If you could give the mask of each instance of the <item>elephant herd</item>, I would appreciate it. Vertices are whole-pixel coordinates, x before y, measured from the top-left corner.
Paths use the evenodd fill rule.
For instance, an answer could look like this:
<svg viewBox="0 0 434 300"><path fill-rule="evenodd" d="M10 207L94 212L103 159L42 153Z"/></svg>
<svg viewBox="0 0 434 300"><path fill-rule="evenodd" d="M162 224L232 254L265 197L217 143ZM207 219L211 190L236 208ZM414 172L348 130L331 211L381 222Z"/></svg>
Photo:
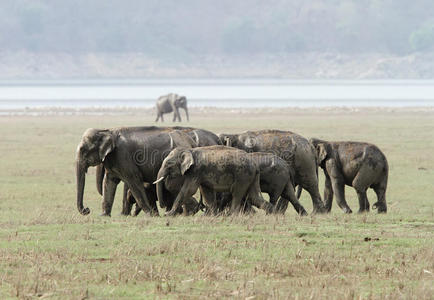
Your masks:
<svg viewBox="0 0 434 300"><path fill-rule="evenodd" d="M352 212L345 200L345 185L351 186L356 190L359 201L359 212L369 211L370 207L366 194L367 188L373 188L377 196L377 201L372 207L380 213L387 213L387 208L385 195L388 177L388 163L383 153L373 144L354 142L330 142L313 138L309 140L291 131L271 130L248 131L238 134L215 134L206 130L187 127L126 127L110 129L89 129L84 132L76 152L77 208L82 215L90 214L89 208L84 208L83 201L86 172L91 165L97 167L97 190L103 196L102 215L110 216L117 186L120 182L124 182L122 214L130 216L134 203L136 207L133 214L137 215L141 210L153 216L159 215L157 204L166 211L166 215L173 216L178 214L191 215L202 209L206 214L215 215L226 213L236 214L254 212L254 207L264 210L268 214L275 213L284 214L290 202L298 214L307 215L306 211L299 201L301 190L306 190L312 199L313 213L325 213L331 210L334 194L340 208L346 213ZM318 167L322 168L326 178L323 203L318 188ZM193 197L200 190L200 202ZM269 194L269 202L263 198L262 193Z"/></svg>

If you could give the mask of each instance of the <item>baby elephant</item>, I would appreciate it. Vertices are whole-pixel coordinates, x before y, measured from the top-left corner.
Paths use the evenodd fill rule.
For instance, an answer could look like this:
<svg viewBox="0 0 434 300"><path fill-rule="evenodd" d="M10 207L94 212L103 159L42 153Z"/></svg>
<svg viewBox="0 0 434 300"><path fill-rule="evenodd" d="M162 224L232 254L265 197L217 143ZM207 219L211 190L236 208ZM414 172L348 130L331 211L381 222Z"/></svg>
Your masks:
<svg viewBox="0 0 434 300"><path fill-rule="evenodd" d="M359 201L359 212L369 211L369 204L366 193L368 188L373 188L377 196L377 202L373 205L373 209L377 208L379 213L387 213L387 208L385 195L387 186L388 176L388 163L386 158L379 148L372 144L357 142L330 142L313 138L310 141L315 148L317 153L319 166L323 169L326 178L324 195L326 208L329 212L332 206L333 194L335 192L338 205L346 213L352 213L346 202L344 191L346 185L354 187L357 193Z"/></svg>
<svg viewBox="0 0 434 300"><path fill-rule="evenodd" d="M177 180L182 177L182 186L176 198L172 208L166 215L175 215L177 208L184 204L186 199L193 195L199 187L207 206L213 214L217 213L217 208L215 196L217 192L230 192L232 196L231 213L240 213L242 208L242 199L246 196L254 206L264 209L268 213L273 212L273 205L265 201L262 197L259 184L259 170L257 164L251 160L249 156L245 151L225 146L210 146L189 149L183 148L177 148L171 151L169 155L164 160L158 174L157 187L157 196L159 201L163 200L162 187L171 180Z"/></svg>
<svg viewBox="0 0 434 300"><path fill-rule="evenodd" d="M276 205L275 212L280 213L285 213L289 202L291 203L299 215L307 215L307 213L303 206L299 202L294 191L294 185L293 181L294 175L294 171L285 160L271 153L259 152L248 153L251 160L255 162L258 165L260 173L260 188L262 193L268 193L271 204ZM223 209L230 204L231 198L229 193L224 193L219 204L219 210ZM246 203L246 207L249 208L248 203Z"/></svg>

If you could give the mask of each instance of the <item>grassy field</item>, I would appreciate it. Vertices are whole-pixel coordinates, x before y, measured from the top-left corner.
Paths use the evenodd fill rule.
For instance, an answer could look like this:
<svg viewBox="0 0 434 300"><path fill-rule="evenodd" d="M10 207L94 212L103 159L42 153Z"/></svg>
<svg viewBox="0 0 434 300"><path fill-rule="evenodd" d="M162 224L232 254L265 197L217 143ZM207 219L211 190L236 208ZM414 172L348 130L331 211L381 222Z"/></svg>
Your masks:
<svg viewBox="0 0 434 300"><path fill-rule="evenodd" d="M131 111L119 114L56 116L0 116L0 184L0 298L115 299L224 297L250 299L274 298L279 299L434 299L434 110L399 110L371 109L349 110L338 109L308 110L282 109L246 110L194 109L188 125L209 129L215 132L237 132L249 129L274 128L292 130L305 136L336 140L352 140L367 141L377 144L388 157L390 167L389 186L387 196L389 211L386 216L374 213L346 215L334 204L331 214L299 217L290 208L284 216L265 216L261 211L253 216L213 218L201 216L168 218L134 217L119 217L121 201L119 188L112 218L100 218L101 200L96 191L94 169L89 170L85 194L85 205L90 207L91 215L83 216L77 212L75 201L74 157L76 147L84 130L89 127L112 127L124 125L151 125L154 118L152 111ZM351 208L357 212L358 204L356 193L347 187L347 200ZM311 212L311 201L305 192L300 202ZM375 202L374 193L368 192L371 204ZM321 173L321 191L324 178Z"/></svg>

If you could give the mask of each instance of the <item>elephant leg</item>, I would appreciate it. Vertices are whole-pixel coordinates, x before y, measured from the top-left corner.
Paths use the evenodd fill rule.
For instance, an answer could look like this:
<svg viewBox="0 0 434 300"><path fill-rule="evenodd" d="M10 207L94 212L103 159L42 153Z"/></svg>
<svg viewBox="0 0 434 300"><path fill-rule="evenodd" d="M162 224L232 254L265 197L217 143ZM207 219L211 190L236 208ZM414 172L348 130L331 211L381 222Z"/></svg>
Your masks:
<svg viewBox="0 0 434 300"><path fill-rule="evenodd" d="M297 213L302 216L307 215L307 213L304 207L300 204L296 195L295 196L295 191L293 185L289 183L285 188L276 207L275 206L275 211L284 214L288 205L288 200L292 204Z"/></svg>
<svg viewBox="0 0 434 300"><path fill-rule="evenodd" d="M358 213L369 212L369 207L370 207L366 192L366 190L356 190L359 202L359 209Z"/></svg>
<svg viewBox="0 0 434 300"><path fill-rule="evenodd" d="M218 192L217 194L216 192L217 205L219 213L223 212L228 206L229 208L232 200L232 196L231 193L225 192Z"/></svg>
<svg viewBox="0 0 434 300"><path fill-rule="evenodd" d="M151 203L148 198L143 184L144 183L139 180L133 180L129 182L129 186L133 196L136 200L136 205L138 205L144 212L148 212L153 216L158 216L158 210L155 203Z"/></svg>
<svg viewBox="0 0 434 300"><path fill-rule="evenodd" d="M333 198L333 190L330 177L325 171L325 178L326 176L324 191L324 198L326 211L329 212L331 211Z"/></svg>
<svg viewBox="0 0 434 300"><path fill-rule="evenodd" d="M145 190L146 196L147 196L151 206L152 210L158 211L157 205L158 197L157 199L156 189L155 185L150 184L146 183L145 186Z"/></svg>
<svg viewBox="0 0 434 300"><path fill-rule="evenodd" d="M118 185L120 181L119 179L112 176L107 173L105 177L104 176L103 189L103 196L102 211L103 211L101 215L104 216L111 216L111 212L113 204L117 186Z"/></svg>
<svg viewBox="0 0 434 300"><path fill-rule="evenodd" d="M333 159L331 159L326 162L326 169L327 173L330 177L333 192L336 196L337 203L340 208L346 213L352 213L352 211L349 207L345 199L345 182L343 177L341 173L337 167L336 164Z"/></svg>
<svg viewBox="0 0 434 300"><path fill-rule="evenodd" d="M179 122L183 121L181 120L181 116L179 110L179 109L177 106L176 108L175 112L176 110L176 115L178 119Z"/></svg>
<svg viewBox="0 0 434 300"><path fill-rule="evenodd" d="M182 204L183 205L186 198L189 197L193 196L199 187L199 184L195 181L189 178L186 178L183 185L180 191L177 196L170 211L165 214L168 216L174 216L177 214L177 210L181 208Z"/></svg>
<svg viewBox="0 0 434 300"><path fill-rule="evenodd" d="M373 208L374 210L376 208L378 211L378 213L387 213L386 195L386 191L387 183L382 182L380 184L373 186L373 188L377 196L377 201L378 202L374 203Z"/></svg>
<svg viewBox="0 0 434 300"><path fill-rule="evenodd" d="M357 174L353 180L352 185L355 189L357 192L359 203L359 213L366 212L364 211L369 211L370 206L369 203L366 193L368 187L369 187L372 176L373 176L371 168L370 168L366 166L362 166L362 167Z"/></svg>
<svg viewBox="0 0 434 300"><path fill-rule="evenodd" d="M175 122L177 118L177 116L175 112L174 111L172 122Z"/></svg>
<svg viewBox="0 0 434 300"><path fill-rule="evenodd" d="M246 197L243 197L241 204L241 212L244 214L255 214L256 212L252 205L252 204L249 198L245 196Z"/></svg>
<svg viewBox="0 0 434 300"><path fill-rule="evenodd" d="M195 215L199 210L199 204L194 197L190 197L188 198L187 198L182 208L183 208L183 214L187 216L191 215Z"/></svg>
<svg viewBox="0 0 434 300"><path fill-rule="evenodd" d="M126 215L124 216L130 215L132 208L133 204L135 203L135 199L132 196L131 192L130 192L127 184L125 183L124 182L123 195L122 208L121 215Z"/></svg>
<svg viewBox="0 0 434 300"><path fill-rule="evenodd" d="M155 122L159 122L158 121L160 117L160 112L157 112L157 117L155 121Z"/></svg>
<svg viewBox="0 0 434 300"><path fill-rule="evenodd" d="M133 213L133 216L135 216L139 215L142 210L139 206L139 205L136 204L135 207L135 209Z"/></svg>
<svg viewBox="0 0 434 300"><path fill-rule="evenodd" d="M274 205L276 205L277 201L278 201L279 197L280 194L273 192L268 193L269 195L269 202Z"/></svg>
<svg viewBox="0 0 434 300"><path fill-rule="evenodd" d="M242 210L242 201L247 192L247 188L244 188L241 186L238 187L233 189L231 194L232 194L231 206L230 213L233 214L240 214Z"/></svg>
<svg viewBox="0 0 434 300"><path fill-rule="evenodd" d="M215 191L211 189L204 186L200 186L200 191L203 198L207 207L207 211L206 214L209 215L217 215L219 210L217 204Z"/></svg>
<svg viewBox="0 0 434 300"><path fill-rule="evenodd" d="M187 121L189 121L189 117L188 108L186 107L184 108L186 115Z"/></svg>
<svg viewBox="0 0 434 300"><path fill-rule="evenodd" d="M324 213L325 211L324 205L321 199L317 182L308 185L304 184L301 185L303 189L305 189L309 194L312 200L313 206L313 212L311 213Z"/></svg>
<svg viewBox="0 0 434 300"><path fill-rule="evenodd" d="M352 211L347 204L345 200L345 185L343 181L333 178L331 179L333 191L336 196L337 203L340 208L346 213L352 213Z"/></svg>
<svg viewBox="0 0 434 300"><path fill-rule="evenodd" d="M274 205L264 200L260 188L259 174L255 175L255 179L249 188L247 192L248 192L248 199L251 201L252 205L253 205L261 209L264 209L268 215L274 211Z"/></svg>
<svg viewBox="0 0 434 300"><path fill-rule="evenodd" d="M160 114L161 122L165 122L164 121L163 113Z"/></svg>

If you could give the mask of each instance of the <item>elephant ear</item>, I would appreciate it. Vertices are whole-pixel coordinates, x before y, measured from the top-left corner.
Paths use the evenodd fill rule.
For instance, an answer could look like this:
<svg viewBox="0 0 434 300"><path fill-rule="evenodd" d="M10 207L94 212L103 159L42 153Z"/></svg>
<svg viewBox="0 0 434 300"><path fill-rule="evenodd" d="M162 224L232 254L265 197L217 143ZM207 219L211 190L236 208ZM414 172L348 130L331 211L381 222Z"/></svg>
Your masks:
<svg viewBox="0 0 434 300"><path fill-rule="evenodd" d="M248 149L246 150L253 150L254 146L255 147L257 143L256 137L254 137L248 136L244 142L244 146Z"/></svg>
<svg viewBox="0 0 434 300"><path fill-rule="evenodd" d="M103 163L107 155L113 151L115 147L113 135L108 131L102 131L99 133L100 137L99 150L99 156Z"/></svg>
<svg viewBox="0 0 434 300"><path fill-rule="evenodd" d="M179 97L176 101L179 106L183 107L185 106L187 101L185 96L179 96Z"/></svg>
<svg viewBox="0 0 434 300"><path fill-rule="evenodd" d="M320 165L325 159L326 159L328 154L327 151L327 145L324 143L318 143L316 147L317 149L318 157L318 161Z"/></svg>
<svg viewBox="0 0 434 300"><path fill-rule="evenodd" d="M192 152L188 150L186 150L182 152L181 157L181 163L180 168L182 176L183 175L187 172L194 163Z"/></svg>

